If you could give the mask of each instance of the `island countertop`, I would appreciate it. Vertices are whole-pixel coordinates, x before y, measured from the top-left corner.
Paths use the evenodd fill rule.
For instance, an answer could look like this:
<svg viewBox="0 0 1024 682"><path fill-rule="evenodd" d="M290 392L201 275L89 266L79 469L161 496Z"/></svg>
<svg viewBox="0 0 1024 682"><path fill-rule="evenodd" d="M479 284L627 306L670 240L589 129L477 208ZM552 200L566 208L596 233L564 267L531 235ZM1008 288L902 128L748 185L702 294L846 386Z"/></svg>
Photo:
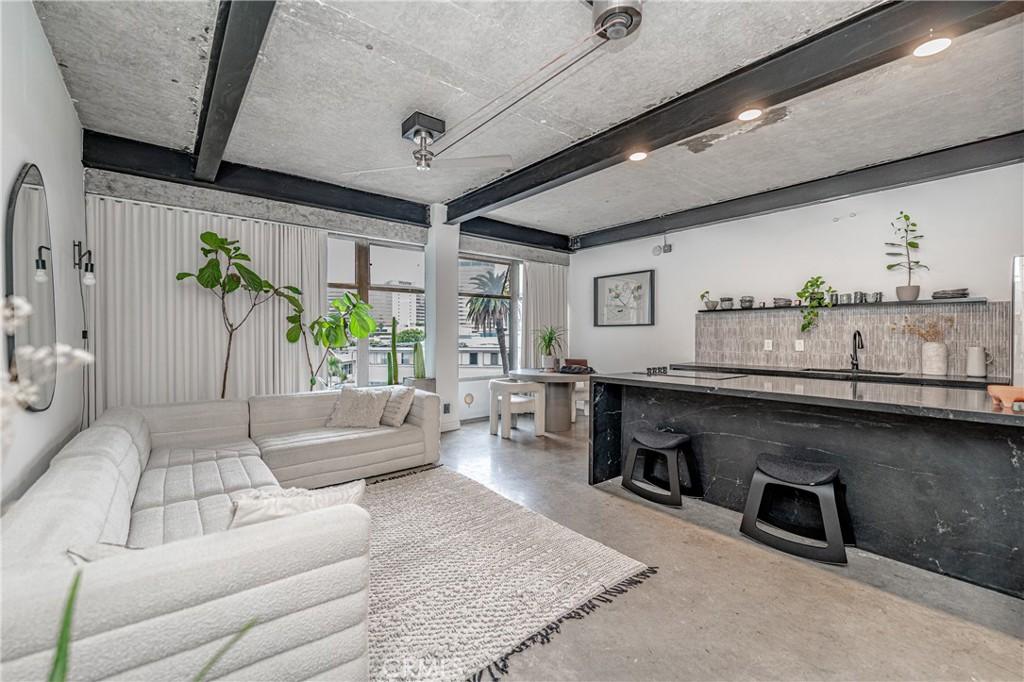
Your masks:
<svg viewBox="0 0 1024 682"><path fill-rule="evenodd" d="M940 386L960 388L972 388L984 391L988 385L1007 385L1011 383L1008 377L991 376L985 377L972 377L964 375L930 375L906 372L888 372L881 374L873 373L867 368L864 373L858 375L858 381L865 382ZM811 369L791 367L733 364L687 362L685 363L671 363L668 369L682 371L706 371L758 375L787 376L802 378L806 377L845 380L850 378L845 370Z"/></svg>
<svg viewBox="0 0 1024 682"><path fill-rule="evenodd" d="M984 391L973 389L855 381L785 376L749 375L738 372L721 372L678 370L666 375L647 376L646 372L635 372L591 375L591 383L603 382L623 385L761 399L864 411L1024 427L1024 414L1016 414L995 408L991 397Z"/></svg>

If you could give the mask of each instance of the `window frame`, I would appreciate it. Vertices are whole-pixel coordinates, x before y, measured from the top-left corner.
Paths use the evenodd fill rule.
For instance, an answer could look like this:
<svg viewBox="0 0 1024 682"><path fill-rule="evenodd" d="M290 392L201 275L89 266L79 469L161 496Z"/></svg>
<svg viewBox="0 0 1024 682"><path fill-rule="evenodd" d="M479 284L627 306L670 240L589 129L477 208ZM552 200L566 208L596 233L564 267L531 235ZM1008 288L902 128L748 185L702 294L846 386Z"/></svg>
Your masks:
<svg viewBox="0 0 1024 682"><path fill-rule="evenodd" d="M462 297L471 297L509 300L509 323L507 331L509 358L509 371L519 368L520 355L519 342L519 302L521 298L520 279L521 261L460 251L457 257L459 262L465 260L507 266L509 281L509 294L484 294L477 292L457 291L457 305L461 306ZM500 372L500 358L495 373L469 377L459 376L458 383L508 378L508 374ZM472 367L488 367L483 362ZM461 369L461 362L457 365ZM492 351L481 351L485 353Z"/></svg>
<svg viewBox="0 0 1024 682"><path fill-rule="evenodd" d="M388 285L372 285L372 266L370 258L370 247L374 246L413 251L423 253L423 247L416 245L352 237L341 234L333 234L328 237L354 242L355 274L356 282L327 282L326 287L329 299L333 291L354 291L362 301L370 301L370 292L401 293L426 296L425 288ZM368 339L358 339L356 345L356 386L363 387L369 385L370 363L370 345Z"/></svg>

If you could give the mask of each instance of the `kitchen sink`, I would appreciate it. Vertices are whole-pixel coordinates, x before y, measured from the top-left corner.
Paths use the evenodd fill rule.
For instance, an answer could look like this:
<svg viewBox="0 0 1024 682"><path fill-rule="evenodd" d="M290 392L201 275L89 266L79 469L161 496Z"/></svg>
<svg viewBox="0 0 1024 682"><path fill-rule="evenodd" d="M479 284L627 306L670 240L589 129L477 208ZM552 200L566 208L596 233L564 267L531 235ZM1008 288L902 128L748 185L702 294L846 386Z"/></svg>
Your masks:
<svg viewBox="0 0 1024 682"><path fill-rule="evenodd" d="M886 376L899 376L903 374L902 372L897 372L870 370L860 369L856 370L848 368L841 369L831 368L808 368L801 371L812 373L824 373L857 375L855 374Z"/></svg>

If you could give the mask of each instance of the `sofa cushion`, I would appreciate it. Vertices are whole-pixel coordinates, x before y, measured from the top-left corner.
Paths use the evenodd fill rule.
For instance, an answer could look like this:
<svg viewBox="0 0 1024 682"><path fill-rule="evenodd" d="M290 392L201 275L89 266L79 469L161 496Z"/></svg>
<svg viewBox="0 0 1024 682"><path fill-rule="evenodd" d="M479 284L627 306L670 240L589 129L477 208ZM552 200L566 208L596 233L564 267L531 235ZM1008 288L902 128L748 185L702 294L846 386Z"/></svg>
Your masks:
<svg viewBox="0 0 1024 682"><path fill-rule="evenodd" d="M410 386L396 386L391 388L390 394L380 421L381 425L385 426L398 427L404 423L412 406L416 389Z"/></svg>
<svg viewBox="0 0 1024 682"><path fill-rule="evenodd" d="M400 456L423 453L424 443L423 429L410 423L400 427L354 428L331 428L325 427L298 432L264 437L255 439L263 455L263 460L271 469L279 480L290 480L320 471L352 468L394 459L396 454Z"/></svg>
<svg viewBox="0 0 1024 682"><path fill-rule="evenodd" d="M250 434L253 439L264 436L297 432L324 426L337 401L340 391L319 391L282 395L253 397L249 399L250 421Z"/></svg>
<svg viewBox="0 0 1024 682"><path fill-rule="evenodd" d="M223 456L204 460L193 454L194 461L166 466L151 466L142 474L132 511L164 506L184 501L197 500L217 495L256 488L278 488L277 480L260 457L251 455L231 456L221 451ZM179 450L178 454L182 459L187 455ZM207 453L216 451L202 450Z"/></svg>
<svg viewBox="0 0 1024 682"><path fill-rule="evenodd" d="M260 451L253 441L247 438L236 442L215 445L190 447L162 446L154 449L150 456L149 468L178 466L229 458L236 458L246 456L260 457Z"/></svg>
<svg viewBox="0 0 1024 682"><path fill-rule="evenodd" d="M151 449L151 440L149 428L145 418L139 410L128 407L118 407L106 410L95 423L95 425L117 426L128 432L138 452L139 458L139 470L145 469Z"/></svg>
<svg viewBox="0 0 1024 682"><path fill-rule="evenodd" d="M390 388L363 388L345 387L341 391L333 410L325 425L329 427L340 428L374 428L380 425L385 408L391 393Z"/></svg>
<svg viewBox="0 0 1024 682"><path fill-rule="evenodd" d="M249 405L247 400L215 400L198 402L152 405L136 408L144 417L149 428L152 447L169 446L200 446L212 443L223 443L243 440L249 438Z"/></svg>
<svg viewBox="0 0 1024 682"><path fill-rule="evenodd" d="M124 545L129 535L130 508L132 497L125 477L112 460L103 456L77 456L58 459L4 515L2 520L3 562L5 567L21 564L44 565L72 565L66 551L70 546L104 542ZM130 444L129 436L121 429L105 429ZM91 429L75 438L90 434ZM130 457L135 458L133 445Z"/></svg>
<svg viewBox="0 0 1024 682"><path fill-rule="evenodd" d="M234 514L229 528L237 528L278 519L323 508L345 504L361 504L365 490L365 480L358 480L349 483L313 490L301 488L292 488L269 491L244 491L237 494L234 500Z"/></svg>
<svg viewBox="0 0 1024 682"><path fill-rule="evenodd" d="M233 497L245 491L236 491L232 493L224 493L212 495L198 499L192 499L171 503L167 505L136 509L131 516L131 526L127 544L131 547L145 548L185 539L228 530L234 514L234 506Z"/></svg>

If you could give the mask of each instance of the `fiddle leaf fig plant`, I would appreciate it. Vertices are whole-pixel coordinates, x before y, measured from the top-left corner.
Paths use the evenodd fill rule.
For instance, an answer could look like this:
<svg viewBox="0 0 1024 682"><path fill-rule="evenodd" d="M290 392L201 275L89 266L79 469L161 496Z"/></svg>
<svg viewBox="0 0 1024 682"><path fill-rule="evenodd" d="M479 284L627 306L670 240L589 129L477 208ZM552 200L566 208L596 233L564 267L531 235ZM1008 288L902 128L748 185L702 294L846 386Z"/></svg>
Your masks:
<svg viewBox="0 0 1024 682"><path fill-rule="evenodd" d="M257 307L275 298L285 299L293 308L302 306L298 297L303 293L298 288L290 285L279 287L264 279L252 269L250 256L241 250L238 240L229 240L211 231L205 231L200 236L202 257L207 261L195 272L180 272L175 276L178 281L195 279L198 285L221 300L220 313L227 334L227 343L221 382L220 398L225 398L227 380L233 341L236 333L248 320ZM237 292L241 292L248 299L242 313L230 314L228 300Z"/></svg>
<svg viewBox="0 0 1024 682"><path fill-rule="evenodd" d="M322 369L332 355L333 350L346 347L355 339L368 338L377 328L377 323L370 314L371 306L350 292L345 292L342 296L331 301L329 313L316 318L307 324L303 321L304 308L298 300L292 303L292 312L286 319L290 325L286 332L286 340L291 343L302 341L308 369L310 390L314 389Z"/></svg>
<svg viewBox="0 0 1024 682"><path fill-rule="evenodd" d="M920 246L920 240L925 237L918 232L917 225L907 213L901 210L898 217L891 223L898 242L888 242L884 244L891 249L900 249L900 251L887 251L886 256L900 258L897 262L887 264L886 269L891 271L901 269L906 271L907 277L907 286L911 286L913 272L920 269L929 270L928 266L913 258L914 253Z"/></svg>
<svg viewBox="0 0 1024 682"><path fill-rule="evenodd" d="M812 328L817 321L821 307L832 307L831 294L835 294L835 289L827 284L822 276L815 275L808 279L801 290L796 293L797 297L805 302L801 332L806 332Z"/></svg>

